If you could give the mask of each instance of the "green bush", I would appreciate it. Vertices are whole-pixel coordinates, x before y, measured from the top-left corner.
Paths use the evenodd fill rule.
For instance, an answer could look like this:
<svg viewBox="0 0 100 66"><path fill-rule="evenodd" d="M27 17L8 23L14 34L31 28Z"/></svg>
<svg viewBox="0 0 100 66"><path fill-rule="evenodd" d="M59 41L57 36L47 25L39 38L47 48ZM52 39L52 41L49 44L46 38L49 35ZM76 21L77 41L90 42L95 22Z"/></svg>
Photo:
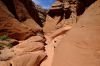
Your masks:
<svg viewBox="0 0 100 66"><path fill-rule="evenodd" d="M1 37L0 35L0 40L4 40L11 39L6 35L2 35Z"/></svg>

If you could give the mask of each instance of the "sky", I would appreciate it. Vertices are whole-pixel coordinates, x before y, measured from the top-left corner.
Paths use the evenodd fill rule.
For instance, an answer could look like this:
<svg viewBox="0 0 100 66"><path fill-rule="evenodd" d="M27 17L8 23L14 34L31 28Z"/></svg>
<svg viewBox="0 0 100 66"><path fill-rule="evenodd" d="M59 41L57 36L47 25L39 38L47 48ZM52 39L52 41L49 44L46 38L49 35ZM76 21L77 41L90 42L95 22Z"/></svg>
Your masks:
<svg viewBox="0 0 100 66"><path fill-rule="evenodd" d="M35 3L41 6L46 9L49 9L51 6L55 1L56 0L33 0Z"/></svg>

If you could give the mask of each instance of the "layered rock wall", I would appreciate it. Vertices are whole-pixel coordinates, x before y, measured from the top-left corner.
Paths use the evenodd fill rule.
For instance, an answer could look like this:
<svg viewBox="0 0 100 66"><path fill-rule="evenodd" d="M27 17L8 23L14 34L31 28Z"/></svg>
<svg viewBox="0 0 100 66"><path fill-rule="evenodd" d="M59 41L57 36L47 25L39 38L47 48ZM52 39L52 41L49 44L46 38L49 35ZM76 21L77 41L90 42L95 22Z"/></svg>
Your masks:
<svg viewBox="0 0 100 66"><path fill-rule="evenodd" d="M32 35L34 35L38 32L42 32L42 28L39 26L42 26L42 22L39 16L39 14L36 8L34 3L30 0L0 0L0 15L1 13L0 18L0 23L1 21L0 26L0 33L1 35L7 33L5 34L13 38L18 39L25 39ZM45 18L44 19L45 21ZM24 38L21 38L22 37Z"/></svg>

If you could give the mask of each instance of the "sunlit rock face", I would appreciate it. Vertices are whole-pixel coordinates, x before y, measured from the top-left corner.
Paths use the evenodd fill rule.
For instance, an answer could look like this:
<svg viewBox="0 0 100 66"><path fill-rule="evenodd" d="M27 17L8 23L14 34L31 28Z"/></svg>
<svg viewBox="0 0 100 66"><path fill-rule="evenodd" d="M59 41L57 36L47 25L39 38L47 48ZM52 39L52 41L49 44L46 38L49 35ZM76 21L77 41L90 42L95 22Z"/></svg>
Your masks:
<svg viewBox="0 0 100 66"><path fill-rule="evenodd" d="M97 1L93 3L93 4L88 7L79 19L76 25L73 27L72 28L67 34L66 32L66 35L59 44L60 44L55 50L55 55L54 59L53 64L52 66L67 66L65 65L72 66L100 66L100 62L99 64L100 58L100 27L99 29L100 25L100 0L97 0Z"/></svg>

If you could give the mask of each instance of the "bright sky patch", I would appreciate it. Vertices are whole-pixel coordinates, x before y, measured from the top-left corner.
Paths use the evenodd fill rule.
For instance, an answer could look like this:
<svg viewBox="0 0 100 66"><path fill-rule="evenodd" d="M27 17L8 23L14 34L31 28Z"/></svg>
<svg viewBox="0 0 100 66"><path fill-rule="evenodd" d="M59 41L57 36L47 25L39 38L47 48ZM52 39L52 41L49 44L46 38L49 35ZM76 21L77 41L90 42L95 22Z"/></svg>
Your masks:
<svg viewBox="0 0 100 66"><path fill-rule="evenodd" d="M41 6L46 9L49 9L51 6L55 1L56 0L33 0L35 3Z"/></svg>

